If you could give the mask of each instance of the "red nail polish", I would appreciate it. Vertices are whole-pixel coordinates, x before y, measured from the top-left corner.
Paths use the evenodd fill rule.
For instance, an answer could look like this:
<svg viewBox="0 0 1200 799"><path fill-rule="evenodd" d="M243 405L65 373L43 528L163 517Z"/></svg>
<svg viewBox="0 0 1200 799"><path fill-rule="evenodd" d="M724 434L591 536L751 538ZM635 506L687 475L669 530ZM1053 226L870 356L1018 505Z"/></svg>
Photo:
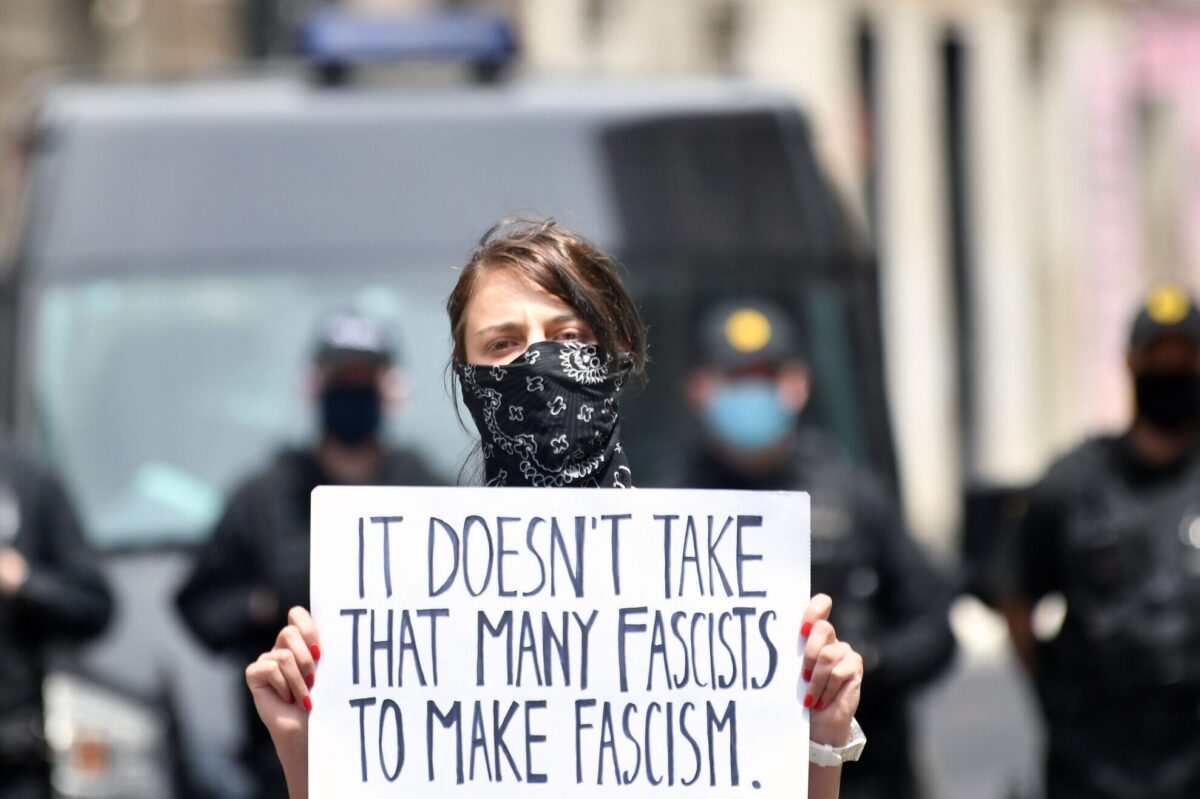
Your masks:
<svg viewBox="0 0 1200 799"><path fill-rule="evenodd" d="M312 656L314 660L319 661L321 657L321 650L319 645L315 644L310 647L310 651Z"/></svg>
<svg viewBox="0 0 1200 799"><path fill-rule="evenodd" d="M819 711L823 709L824 705L824 704L823 700L821 700L817 702L815 706L815 710Z"/></svg>
<svg viewBox="0 0 1200 799"><path fill-rule="evenodd" d="M812 623L805 622L802 626L801 631L801 635L804 637L808 637L812 629Z"/></svg>
<svg viewBox="0 0 1200 799"><path fill-rule="evenodd" d="M315 680L315 674L311 673L305 676L305 681L307 685L310 689L314 686Z"/></svg>
<svg viewBox="0 0 1200 799"><path fill-rule="evenodd" d="M812 669L804 669L802 673L804 681L811 681L812 677Z"/></svg>
<svg viewBox="0 0 1200 799"><path fill-rule="evenodd" d="M303 699L303 704L307 712L311 712L313 707L311 696L305 695Z"/></svg>
<svg viewBox="0 0 1200 799"><path fill-rule="evenodd" d="M290 694L289 694L287 699L287 703L290 704L294 704L295 700L294 695Z"/></svg>
<svg viewBox="0 0 1200 799"><path fill-rule="evenodd" d="M812 708L814 701L814 697L810 694L806 694L804 701L804 708Z"/></svg>

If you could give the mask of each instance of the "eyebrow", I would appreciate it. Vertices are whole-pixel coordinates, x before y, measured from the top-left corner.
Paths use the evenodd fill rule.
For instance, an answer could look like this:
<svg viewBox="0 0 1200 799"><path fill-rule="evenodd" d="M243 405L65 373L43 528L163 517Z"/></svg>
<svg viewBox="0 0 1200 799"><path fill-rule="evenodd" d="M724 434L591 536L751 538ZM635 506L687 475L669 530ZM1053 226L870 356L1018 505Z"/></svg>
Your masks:
<svg viewBox="0 0 1200 799"><path fill-rule="evenodd" d="M513 321L507 321L488 326L480 329L473 334L474 337L481 337L495 333L510 332L518 330L522 327L520 323ZM567 312L556 316L549 320L549 324L563 324L573 322L583 322L582 318L578 314L571 312Z"/></svg>
<svg viewBox="0 0 1200 799"><path fill-rule="evenodd" d="M519 324L515 322L504 322L486 327L479 330L474 333L474 337L480 337L494 333L501 332L509 332L519 328Z"/></svg>

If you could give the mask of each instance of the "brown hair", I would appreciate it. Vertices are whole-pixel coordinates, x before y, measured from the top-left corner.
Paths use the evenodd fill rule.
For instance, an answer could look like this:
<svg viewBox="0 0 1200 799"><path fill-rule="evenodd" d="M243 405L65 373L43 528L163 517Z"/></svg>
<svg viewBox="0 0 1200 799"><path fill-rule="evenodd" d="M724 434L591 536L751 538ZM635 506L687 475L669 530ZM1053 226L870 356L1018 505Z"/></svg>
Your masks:
<svg viewBox="0 0 1200 799"><path fill-rule="evenodd" d="M465 363L465 310L481 278L494 269L511 269L567 304L588 324L595 336L600 353L611 356L624 352L631 353L635 372L641 373L647 361L646 331L633 301L621 280L615 260L591 242L557 225L553 219L510 218L501 220L484 234L464 268L447 302L447 307L453 340L452 362Z"/></svg>

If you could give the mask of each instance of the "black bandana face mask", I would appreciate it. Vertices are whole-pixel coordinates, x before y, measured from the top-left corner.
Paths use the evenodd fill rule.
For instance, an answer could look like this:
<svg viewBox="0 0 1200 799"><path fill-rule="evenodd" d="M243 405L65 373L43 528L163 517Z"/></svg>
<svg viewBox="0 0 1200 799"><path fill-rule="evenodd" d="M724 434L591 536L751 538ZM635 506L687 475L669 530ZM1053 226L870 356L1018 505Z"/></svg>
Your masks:
<svg viewBox="0 0 1200 799"><path fill-rule="evenodd" d="M1139 415L1161 429L1167 431L1176 431L1193 425L1200 420L1200 377L1190 372L1157 374L1153 373L1136 375L1134 380L1136 404Z"/></svg>
<svg viewBox="0 0 1200 799"><path fill-rule="evenodd" d="M629 355L605 361L592 344L549 342L536 343L509 365L494 366L463 364L455 366L461 381L462 397L480 433L487 486L579 487L631 487L630 471L619 440L618 396L633 367Z"/></svg>

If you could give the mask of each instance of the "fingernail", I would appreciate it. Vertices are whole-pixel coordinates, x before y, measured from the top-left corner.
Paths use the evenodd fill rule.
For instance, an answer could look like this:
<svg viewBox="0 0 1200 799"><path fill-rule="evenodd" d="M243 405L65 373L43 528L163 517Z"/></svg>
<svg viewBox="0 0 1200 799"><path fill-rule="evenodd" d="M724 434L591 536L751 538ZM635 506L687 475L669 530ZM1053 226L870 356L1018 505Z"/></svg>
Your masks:
<svg viewBox="0 0 1200 799"><path fill-rule="evenodd" d="M802 673L804 681L811 681L812 675L812 669L804 669Z"/></svg>
<svg viewBox="0 0 1200 799"><path fill-rule="evenodd" d="M811 708L814 703L814 697L810 694L806 694L804 701L804 708Z"/></svg>
<svg viewBox="0 0 1200 799"><path fill-rule="evenodd" d="M823 700L821 700L817 702L815 706L815 710L819 711L823 709L824 705L824 704Z"/></svg>
<svg viewBox="0 0 1200 799"><path fill-rule="evenodd" d="M311 712L313 707L312 699L310 695L305 695L303 698L303 704L307 712Z"/></svg>
<svg viewBox="0 0 1200 799"><path fill-rule="evenodd" d="M289 694L287 700L288 704L293 704L295 703L295 699L294 695L290 694Z"/></svg>
<svg viewBox="0 0 1200 799"><path fill-rule="evenodd" d="M812 629L812 623L807 622L802 625L801 632L802 637L808 637Z"/></svg>
<svg viewBox="0 0 1200 799"><path fill-rule="evenodd" d="M305 676L305 680L307 685L310 689L313 688L315 681L315 674L311 673Z"/></svg>
<svg viewBox="0 0 1200 799"><path fill-rule="evenodd" d="M315 644L310 647L310 651L312 656L314 660L319 661L321 657L321 650L319 645Z"/></svg>

